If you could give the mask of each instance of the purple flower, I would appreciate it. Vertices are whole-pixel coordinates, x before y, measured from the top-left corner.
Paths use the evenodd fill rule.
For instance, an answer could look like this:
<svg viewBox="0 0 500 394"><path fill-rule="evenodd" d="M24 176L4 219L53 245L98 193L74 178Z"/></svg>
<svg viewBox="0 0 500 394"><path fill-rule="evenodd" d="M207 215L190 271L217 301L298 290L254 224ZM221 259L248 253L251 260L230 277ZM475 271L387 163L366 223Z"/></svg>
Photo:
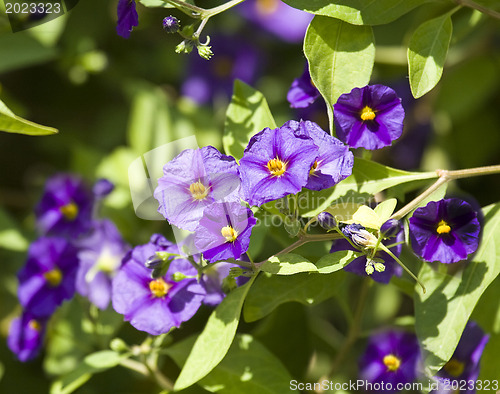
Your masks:
<svg viewBox="0 0 500 394"><path fill-rule="evenodd" d="M64 174L60 174L51 178L47 181L43 195L38 205L35 209L38 227L44 235L52 235L65 236L71 238L75 237L88 230L91 225L91 221L93 202L93 197L91 192L80 178L72 175Z"/></svg>
<svg viewBox="0 0 500 394"><path fill-rule="evenodd" d="M31 244L29 249L27 262L18 274L19 284L18 295L21 305L34 316L43 318L50 316L63 301L73 297L75 290L75 280L78 267L77 249L66 240L62 238L48 237L42 237Z"/></svg>
<svg viewBox="0 0 500 394"><path fill-rule="evenodd" d="M369 150L374 150L391 145L393 140L398 139L402 133L405 113L400 99L394 90L386 86L380 85L369 85L362 88L354 88L350 93L341 95L334 107L335 125L338 138L353 148L358 148L362 147Z"/></svg>
<svg viewBox="0 0 500 394"><path fill-rule="evenodd" d="M252 137L240 162L240 171L242 182L242 190L245 200L251 205L261 205L269 201L275 200L290 194L298 193L307 182L309 177L309 173L318 155L318 148L310 137L303 135L296 135L290 127L285 126L272 130L267 128Z"/></svg>
<svg viewBox="0 0 500 394"><path fill-rule="evenodd" d="M378 250L374 258L382 260L385 266L385 270L381 272L374 270L370 277L377 282L387 284L389 282L393 275L401 276L403 269L394 259L385 252ZM344 267L344 270L362 276L367 276L366 268L367 260L367 256L360 256ZM343 250L356 250L347 240L343 239L335 240L330 251L331 253ZM384 241L382 243L387 246L394 243L404 241L404 232L400 231L396 238L392 238ZM398 245L389 249L399 258L402 249L402 245Z"/></svg>
<svg viewBox="0 0 500 394"><path fill-rule="evenodd" d="M285 41L292 42L299 42L303 40L307 27L314 16L308 13L291 7L279 0L251 0L243 3L237 9L245 18L254 23L261 28L277 36Z"/></svg>
<svg viewBox="0 0 500 394"><path fill-rule="evenodd" d="M178 248L160 235L154 234L148 244L137 246L124 258L124 264L113 280L112 304L116 312L124 315L126 321L130 321L131 325L137 329L155 335L166 333L173 327L178 327L193 316L199 308L206 294L205 289L196 280L197 271L186 259L176 259L172 260L165 276L155 279L150 278L151 271L145 267L145 262L157 252L162 251L173 253L178 253ZM172 276L179 276L179 273L188 277L177 281Z"/></svg>
<svg viewBox="0 0 500 394"><path fill-rule="evenodd" d="M197 225L202 216L204 208L216 201L239 201L239 191L240 181L238 171L238 167L234 158L230 156L222 155L215 147L208 146L197 150L187 149L165 165L163 169L164 175L159 180L154 196L159 202L159 212L172 224L186 230L193 231Z"/></svg>
<svg viewBox="0 0 500 394"><path fill-rule="evenodd" d="M304 71L299 78L294 79L290 88L287 95L287 99L290 104L290 107L295 108L304 108L308 107L315 102L318 97L320 97L320 94L318 90L313 84L309 72L307 63Z"/></svg>
<svg viewBox="0 0 500 394"><path fill-rule="evenodd" d="M308 183L304 186L309 189L319 191L331 187L351 175L353 164L353 155L345 145L339 140L328 134L315 123L310 121L288 121L282 126L292 129L296 136L305 136L310 137L318 148L318 154L309 172Z"/></svg>
<svg viewBox="0 0 500 394"><path fill-rule="evenodd" d="M403 384L412 382L417 376L420 359L420 352L417 338L414 334L396 331L388 331L374 335L370 338L365 351L359 362L360 374L360 378L372 384L383 383L385 390L381 390L382 392L389 391L395 391L398 384Z"/></svg>
<svg viewBox="0 0 500 394"><path fill-rule="evenodd" d="M467 202L456 198L431 201L426 206L416 209L410 220L410 236L412 247L415 253L427 261L437 261L448 264L457 262L466 259L468 255L476 251L479 244L480 225L477 218L477 214Z"/></svg>
<svg viewBox="0 0 500 394"><path fill-rule="evenodd" d="M203 254L204 258L213 263L217 261L230 258L239 259L241 255L247 251L249 246L251 232L251 228L255 225L256 221L251 210L243 207L238 203L216 203L209 206L203 211L203 215L195 231L194 239L195 245Z"/></svg>
<svg viewBox="0 0 500 394"><path fill-rule="evenodd" d="M239 79L246 83L251 85L255 80L259 69L263 62L263 56L258 52L256 48L249 43L242 37L233 37L217 35L212 37L210 44L214 55L209 62L196 54L190 55L187 70L187 77L181 87L182 95L190 98L200 105L207 103L222 96L226 98L231 97L234 80Z"/></svg>
<svg viewBox="0 0 500 394"><path fill-rule="evenodd" d="M125 38L129 38L131 32L134 26L138 26L138 15L136 9L136 4L134 0L119 0L117 8L117 15L118 17L116 31L117 29L117 34Z"/></svg>
<svg viewBox="0 0 500 394"><path fill-rule="evenodd" d="M476 381L479 375L480 369L480 360L484 349L490 337L474 322L470 321L467 324L456 349L452 357L438 373L437 378L440 383L440 389L433 392L440 393L453 393L455 390L444 390L442 384L444 379L460 382L465 381ZM474 394L476 391L468 386L464 393L468 394Z"/></svg>
<svg viewBox="0 0 500 394"><path fill-rule="evenodd" d="M24 312L21 316L12 320L9 330L7 341L8 346L11 351L16 354L18 359L23 362L29 361L37 356L42 346L45 335L47 319L43 318L38 318L27 312Z"/></svg>
<svg viewBox="0 0 500 394"><path fill-rule="evenodd" d="M79 248L78 257L80 262L76 278L76 289L81 295L86 297L95 305L101 309L106 309L111 299L111 281L121 264L123 258L129 248L122 238L115 225L110 220L103 220L95 223L95 227L90 235L78 243Z"/></svg>

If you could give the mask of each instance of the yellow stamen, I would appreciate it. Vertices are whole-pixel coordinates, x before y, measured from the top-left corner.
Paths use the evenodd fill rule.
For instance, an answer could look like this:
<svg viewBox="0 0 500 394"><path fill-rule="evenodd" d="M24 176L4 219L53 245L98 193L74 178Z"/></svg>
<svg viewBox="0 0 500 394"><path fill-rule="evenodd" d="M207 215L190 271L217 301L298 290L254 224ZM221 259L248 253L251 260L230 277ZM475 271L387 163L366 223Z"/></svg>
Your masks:
<svg viewBox="0 0 500 394"><path fill-rule="evenodd" d="M373 109L367 106L365 106L362 110L360 116L360 118L364 121L371 120L375 119L376 115Z"/></svg>
<svg viewBox="0 0 500 394"><path fill-rule="evenodd" d="M284 174L286 170L287 164L282 161L278 158L274 158L276 159L272 159L267 163L267 167L270 172L272 176L278 177Z"/></svg>
<svg viewBox="0 0 500 394"><path fill-rule="evenodd" d="M226 242L234 242L236 239L238 235L238 232L228 225L222 228L221 231L222 236L226 239Z"/></svg>
<svg viewBox="0 0 500 394"><path fill-rule="evenodd" d="M67 220L72 221L76 218L79 212L78 206L73 202L71 202L67 204L60 207L59 210Z"/></svg>
<svg viewBox="0 0 500 394"><path fill-rule="evenodd" d="M384 356L383 361L384 365L387 367L388 371L396 371L399 369L401 362L399 358L392 354L391 354Z"/></svg>
<svg viewBox="0 0 500 394"><path fill-rule="evenodd" d="M32 329L36 331L40 331L42 327L40 323L40 322L36 321L38 320L33 319L28 322L28 326Z"/></svg>
<svg viewBox="0 0 500 394"><path fill-rule="evenodd" d="M209 188L207 188L199 181L193 183L189 185L189 190L194 200L202 200L206 198L208 194Z"/></svg>
<svg viewBox="0 0 500 394"><path fill-rule="evenodd" d="M459 377L463 372L465 367L464 363L453 358L447 362L443 368L448 374L454 377Z"/></svg>
<svg viewBox="0 0 500 394"><path fill-rule="evenodd" d="M154 297L159 298L161 298L165 296L168 292L172 285L168 284L161 278L158 279L154 280L153 280L149 282L149 286L150 290Z"/></svg>
<svg viewBox="0 0 500 394"><path fill-rule="evenodd" d="M309 175L312 176L313 176L316 169L317 169L318 163L316 160L311 167L310 172L309 170Z"/></svg>
<svg viewBox="0 0 500 394"><path fill-rule="evenodd" d="M279 4L277 0L257 0L257 2L256 7L258 12L263 15L268 15L274 13L278 8Z"/></svg>
<svg viewBox="0 0 500 394"><path fill-rule="evenodd" d="M439 234L447 234L451 231L451 227L443 220L441 220L438 224L436 231Z"/></svg>
<svg viewBox="0 0 500 394"><path fill-rule="evenodd" d="M43 274L44 277L51 287L57 287L61 282L63 277L62 272L57 268L51 269L53 270L48 271Z"/></svg>

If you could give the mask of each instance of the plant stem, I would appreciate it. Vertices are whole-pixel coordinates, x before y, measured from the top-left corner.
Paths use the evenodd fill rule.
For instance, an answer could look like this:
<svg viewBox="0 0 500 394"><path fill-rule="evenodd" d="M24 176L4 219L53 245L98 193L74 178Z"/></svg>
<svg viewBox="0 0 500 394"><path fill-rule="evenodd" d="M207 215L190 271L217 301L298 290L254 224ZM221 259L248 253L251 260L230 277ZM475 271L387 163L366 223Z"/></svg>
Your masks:
<svg viewBox="0 0 500 394"><path fill-rule="evenodd" d="M142 363L128 358L123 358L120 362L121 366L139 373L144 376L154 378L157 384L163 389L169 391L173 390L173 383L166 377L157 369L150 366L146 363Z"/></svg>
<svg viewBox="0 0 500 394"><path fill-rule="evenodd" d="M345 357L348 353L350 349L355 342L358 337L361 330L362 317L367 298L369 288L371 284L371 279L367 278L363 280L363 284L361 289L360 294L348 335L344 344L337 354L333 362L330 370L329 377L333 375L341 364Z"/></svg>
<svg viewBox="0 0 500 394"><path fill-rule="evenodd" d="M206 10L202 8L196 6L185 2L181 0L165 0L175 6L176 8L190 16L194 18L200 18L202 14L206 12Z"/></svg>
<svg viewBox="0 0 500 394"><path fill-rule="evenodd" d="M206 10L204 15L202 16L205 17L210 17L225 11L230 8L246 0L231 0L226 3L216 7Z"/></svg>
<svg viewBox="0 0 500 394"><path fill-rule="evenodd" d="M417 207L420 203L446 183L452 180L477 176L496 174L500 173L500 165L495 165L493 166L487 166L461 170L436 170L436 172L439 177L434 184L433 184L421 194L398 211L391 216L391 219L395 219L399 220L401 219Z"/></svg>
<svg viewBox="0 0 500 394"><path fill-rule="evenodd" d="M475 9L481 12L497 19L500 19L500 13L482 6L470 0L455 0L456 3L460 5L474 9Z"/></svg>

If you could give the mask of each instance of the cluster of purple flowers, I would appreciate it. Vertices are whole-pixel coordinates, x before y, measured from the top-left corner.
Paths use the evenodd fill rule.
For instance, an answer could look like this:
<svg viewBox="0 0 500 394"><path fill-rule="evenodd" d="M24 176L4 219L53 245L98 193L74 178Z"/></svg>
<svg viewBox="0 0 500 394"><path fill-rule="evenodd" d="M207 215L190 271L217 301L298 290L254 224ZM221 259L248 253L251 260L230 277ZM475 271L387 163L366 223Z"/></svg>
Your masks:
<svg viewBox="0 0 500 394"><path fill-rule="evenodd" d="M413 382L416 378L423 377L423 368L419 345L416 337L413 333L390 330L372 336L369 340L364 353L359 361L359 378L364 380L371 384L374 392L401 391L405 384ZM466 327L455 351L451 358L438 373L434 378L437 382L439 389L431 392L444 394L452 391L444 390L444 387L449 387L453 385L444 385L446 379L450 382L457 381L476 381L479 375L480 361L484 348L489 338L475 322L470 321ZM466 393L471 394L475 393L475 389L468 389Z"/></svg>
<svg viewBox="0 0 500 394"><path fill-rule="evenodd" d="M99 180L92 190L77 176L62 173L48 180L39 204L35 209L37 224L41 237L32 243L28 251L26 264L18 273L19 284L18 295L23 311L21 316L13 321L10 329L8 342L11 349L21 361L26 361L36 356L42 344L47 323L54 312L64 301L72 298L76 292L86 297L99 308L104 309L108 306L111 296L111 280L128 248L113 223L107 220L99 220L94 218L97 202L111 192L113 186L106 180Z"/></svg>

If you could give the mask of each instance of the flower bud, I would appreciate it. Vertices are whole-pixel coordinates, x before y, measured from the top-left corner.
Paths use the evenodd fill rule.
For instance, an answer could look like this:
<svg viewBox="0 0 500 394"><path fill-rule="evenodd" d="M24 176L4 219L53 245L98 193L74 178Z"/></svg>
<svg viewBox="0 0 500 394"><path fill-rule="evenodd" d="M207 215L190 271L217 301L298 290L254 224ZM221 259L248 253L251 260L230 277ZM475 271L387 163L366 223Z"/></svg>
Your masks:
<svg viewBox="0 0 500 394"><path fill-rule="evenodd" d="M212 46L198 45L197 48L199 56L207 60L211 60L210 59L213 55L213 53L210 48Z"/></svg>
<svg viewBox="0 0 500 394"><path fill-rule="evenodd" d="M174 272L172 276L172 280L176 282L179 282L189 277L187 276L181 272Z"/></svg>
<svg viewBox="0 0 500 394"><path fill-rule="evenodd" d="M120 353L128 351L129 349L128 345L121 339L119 338L115 338L111 340L110 344L110 348L116 352L118 352Z"/></svg>
<svg viewBox="0 0 500 394"><path fill-rule="evenodd" d="M158 267L160 267L164 260L159 257L156 254L151 256L146 260L145 264L146 268L150 269L154 269Z"/></svg>
<svg viewBox="0 0 500 394"><path fill-rule="evenodd" d="M318 222L322 228L328 231L333 229L337 227L337 222L334 216L331 214L327 212L321 212L317 217Z"/></svg>
<svg viewBox="0 0 500 394"><path fill-rule="evenodd" d="M176 33L178 32L180 28L180 23L179 21L176 17L170 16L164 18L162 23L163 25L163 29L168 33Z"/></svg>
<svg viewBox="0 0 500 394"><path fill-rule="evenodd" d="M379 262L376 262L373 264L376 271L379 272L384 272L385 270L385 266L384 264Z"/></svg>
<svg viewBox="0 0 500 394"><path fill-rule="evenodd" d="M104 178L97 180L93 187L93 192L97 199L98 198L103 198L110 194L113 191L114 187L113 183L112 183L108 180Z"/></svg>
<svg viewBox="0 0 500 394"><path fill-rule="evenodd" d="M299 232L301 228L301 223L293 216L286 216L284 222L284 227L288 234L293 237L297 235Z"/></svg>
<svg viewBox="0 0 500 394"><path fill-rule="evenodd" d="M189 40L186 39L176 46L175 52L178 53L187 53L187 54L191 52L193 48L193 41Z"/></svg>
<svg viewBox="0 0 500 394"><path fill-rule="evenodd" d="M390 219L383 223L380 229L380 233L382 234L384 238L389 238L394 237L400 232L402 225L401 227L401 222L395 219Z"/></svg>
<svg viewBox="0 0 500 394"><path fill-rule="evenodd" d="M367 263L365 267L365 273L366 271L367 275L369 275L373 274L374 270L374 268L372 263Z"/></svg>
<svg viewBox="0 0 500 394"><path fill-rule="evenodd" d="M356 245L362 247L375 248L377 244L377 239L374 235L369 232L362 225L354 223L356 224L349 224L342 228L342 233L348 238Z"/></svg>

